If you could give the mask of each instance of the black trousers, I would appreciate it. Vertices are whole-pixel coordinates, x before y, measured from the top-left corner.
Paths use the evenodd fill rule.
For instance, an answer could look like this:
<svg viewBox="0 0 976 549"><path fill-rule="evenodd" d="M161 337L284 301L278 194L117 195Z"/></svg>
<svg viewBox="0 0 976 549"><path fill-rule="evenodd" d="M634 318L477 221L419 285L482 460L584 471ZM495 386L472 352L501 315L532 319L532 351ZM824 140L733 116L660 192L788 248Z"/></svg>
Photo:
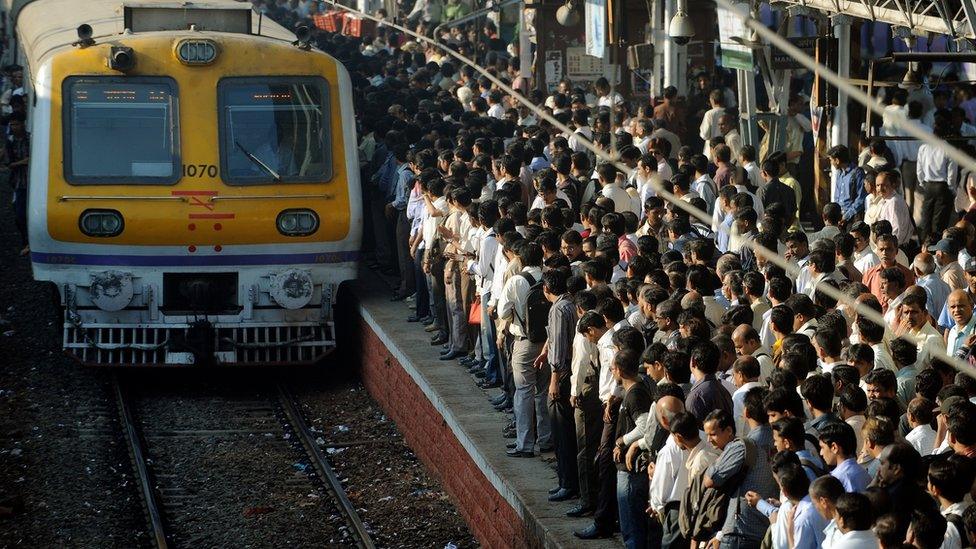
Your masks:
<svg viewBox="0 0 976 549"><path fill-rule="evenodd" d="M569 402L571 371L567 370L552 374L558 376L559 392L560 398L549 401L552 436L554 442L559 486L573 492L579 492L579 481L577 467L577 447L574 411Z"/></svg>
<svg viewBox="0 0 976 549"><path fill-rule="evenodd" d="M688 547L688 541L681 534L678 521L680 506L680 502L670 502L664 507L664 512L660 518L663 530L663 534L661 540L661 545L662 549L684 549Z"/></svg>
<svg viewBox="0 0 976 549"><path fill-rule="evenodd" d="M924 185L924 191L921 218L918 228L923 242L930 236L936 240L941 239L941 234L948 226L954 212L954 196L945 181L926 181Z"/></svg>
<svg viewBox="0 0 976 549"><path fill-rule="evenodd" d="M396 230L396 251L397 261L400 278L399 293L402 295L408 295L414 293L415 289L414 261L410 254L410 248L409 244L411 223L404 211L397 211Z"/></svg>
<svg viewBox="0 0 976 549"><path fill-rule="evenodd" d="M599 478L596 459L603 431L602 408L595 386L581 390L575 411L575 418L577 453L578 481L580 492L581 505L590 508L595 508L597 503L599 488Z"/></svg>
<svg viewBox="0 0 976 549"><path fill-rule="evenodd" d="M600 443L596 459L598 474L598 484L597 505L594 515L594 523L599 530L606 531L615 531L618 518L616 491L616 483L617 471L613 458L616 436L616 426L620 408L615 406L611 410L609 422L604 422Z"/></svg>

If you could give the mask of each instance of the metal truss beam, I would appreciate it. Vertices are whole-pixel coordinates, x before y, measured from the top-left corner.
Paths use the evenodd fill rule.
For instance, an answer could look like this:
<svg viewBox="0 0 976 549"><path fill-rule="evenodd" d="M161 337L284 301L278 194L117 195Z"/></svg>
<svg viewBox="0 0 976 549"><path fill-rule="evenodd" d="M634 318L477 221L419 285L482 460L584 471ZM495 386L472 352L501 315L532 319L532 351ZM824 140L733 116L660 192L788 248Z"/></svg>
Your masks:
<svg viewBox="0 0 976 549"><path fill-rule="evenodd" d="M774 7L799 6L833 15L840 13L854 17L888 23L892 25L910 28L915 35L923 35L927 33L944 34L956 39L976 39L974 28L976 13L976 0L788 0L774 0L769 3Z"/></svg>

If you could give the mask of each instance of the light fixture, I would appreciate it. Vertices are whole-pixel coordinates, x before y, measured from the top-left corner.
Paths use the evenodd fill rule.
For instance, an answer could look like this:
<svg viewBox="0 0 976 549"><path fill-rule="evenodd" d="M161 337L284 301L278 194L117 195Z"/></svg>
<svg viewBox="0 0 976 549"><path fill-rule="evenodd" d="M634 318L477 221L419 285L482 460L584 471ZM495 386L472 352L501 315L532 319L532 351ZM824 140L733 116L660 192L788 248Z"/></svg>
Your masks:
<svg viewBox="0 0 976 549"><path fill-rule="evenodd" d="M695 33L694 27L688 16L685 0L679 0L676 12L669 23L668 32L669 37L678 45L687 45Z"/></svg>
<svg viewBox="0 0 976 549"><path fill-rule="evenodd" d="M580 22L580 15L573 1L574 0L567 0L565 4L560 7L556 12L556 19L559 24L566 27L574 27Z"/></svg>
<svg viewBox="0 0 976 549"><path fill-rule="evenodd" d="M291 43L301 49L306 50L310 49L311 31L308 25L300 24L295 27L294 32L297 40Z"/></svg>
<svg viewBox="0 0 976 549"><path fill-rule="evenodd" d="M131 47L119 46L112 46L108 62L108 66L113 70L124 72L131 70L134 66L135 61L133 49Z"/></svg>
<svg viewBox="0 0 976 549"><path fill-rule="evenodd" d="M76 30L79 40L71 44L83 48L96 44L92 37L93 35L93 28L88 24L81 24Z"/></svg>

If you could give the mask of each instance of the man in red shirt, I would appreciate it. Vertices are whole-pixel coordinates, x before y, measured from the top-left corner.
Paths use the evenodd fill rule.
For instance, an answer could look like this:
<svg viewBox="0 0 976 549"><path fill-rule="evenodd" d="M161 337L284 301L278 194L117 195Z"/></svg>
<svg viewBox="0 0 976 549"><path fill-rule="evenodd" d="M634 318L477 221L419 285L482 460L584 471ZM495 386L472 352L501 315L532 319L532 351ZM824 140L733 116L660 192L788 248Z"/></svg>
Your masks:
<svg viewBox="0 0 976 549"><path fill-rule="evenodd" d="M882 283L881 274L886 268L896 268L902 271L905 276L906 287L914 284L915 278L911 270L897 263L896 259L898 251L897 240L893 235L888 234L877 237L877 252L881 262L865 272L863 276L862 281L873 295L882 303L886 303L887 297L881 287Z"/></svg>
<svg viewBox="0 0 976 549"><path fill-rule="evenodd" d="M634 243L626 236L626 225L623 217L620 213L613 212L605 214L601 220L603 228L603 232L611 234L617 238L619 255L622 268L626 268L626 266L634 256L638 255L638 249Z"/></svg>

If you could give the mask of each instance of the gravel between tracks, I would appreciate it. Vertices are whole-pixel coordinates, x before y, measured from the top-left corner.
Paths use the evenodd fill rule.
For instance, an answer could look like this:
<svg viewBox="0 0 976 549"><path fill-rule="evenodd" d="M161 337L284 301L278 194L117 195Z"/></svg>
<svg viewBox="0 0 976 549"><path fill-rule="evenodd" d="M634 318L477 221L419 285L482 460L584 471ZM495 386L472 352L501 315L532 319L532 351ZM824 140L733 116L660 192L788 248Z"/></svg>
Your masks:
<svg viewBox="0 0 976 549"><path fill-rule="evenodd" d="M28 260L17 255L20 241L11 221L10 192L0 178L0 307L0 507L10 497L23 499L24 511L0 519L0 547L30 546L99 547L138 547L148 539L138 492L132 480L128 454L120 435L108 373L79 367L59 352L60 322L54 308L51 289L32 280ZM327 450L335 469L379 547L443 547L449 543L468 548L477 544L450 500L402 441L402 436L355 379L343 379L318 369L293 373L291 382L311 426L320 431L324 443L374 440L357 446ZM254 526L267 521L302 532L316 525L299 521L302 511L291 509L282 514L293 518L269 518L274 512L247 517ZM269 546L278 542L276 532L263 528L249 528L243 546ZM321 546L321 536L296 537L292 546ZM198 539L199 546L219 545L223 536L217 531L213 537ZM211 528L237 528L238 524L212 524ZM262 372L265 380L273 380L278 373Z"/></svg>

